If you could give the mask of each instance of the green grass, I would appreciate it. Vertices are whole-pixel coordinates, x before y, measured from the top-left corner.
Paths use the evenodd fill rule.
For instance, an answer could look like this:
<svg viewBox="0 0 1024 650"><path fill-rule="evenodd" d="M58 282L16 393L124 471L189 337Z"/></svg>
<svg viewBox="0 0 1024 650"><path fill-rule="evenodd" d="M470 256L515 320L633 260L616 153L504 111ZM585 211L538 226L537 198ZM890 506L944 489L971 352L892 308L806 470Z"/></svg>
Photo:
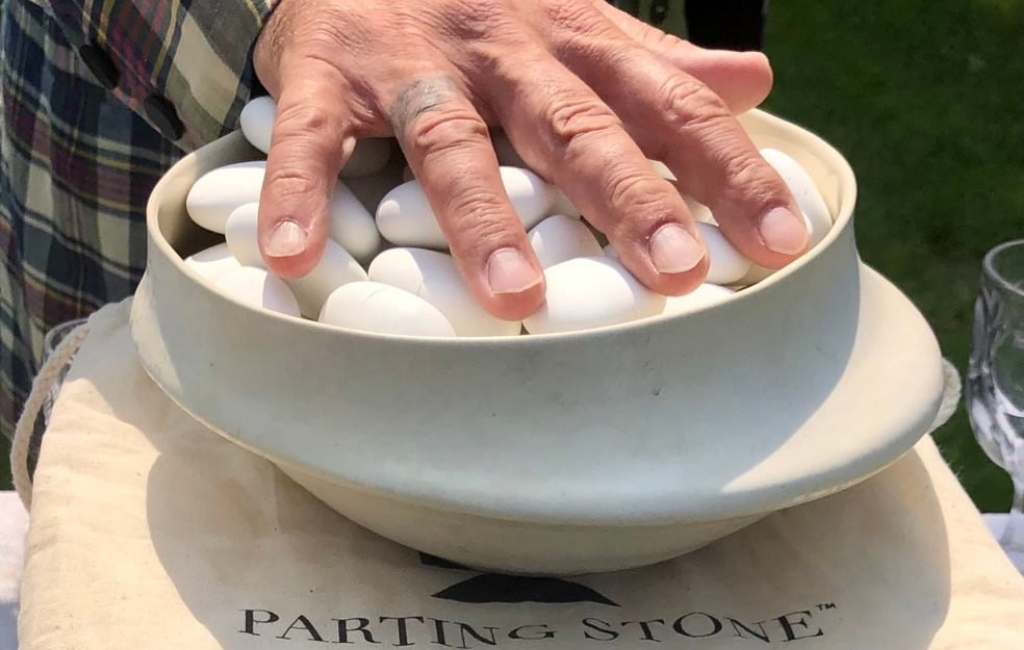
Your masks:
<svg viewBox="0 0 1024 650"><path fill-rule="evenodd" d="M1024 62L1024 0L863 0L859 2L771 1L766 49L776 73L776 86L765 108L821 134L848 157L858 177L857 237L863 258L901 287L922 310L938 334L945 355L963 371L969 353L971 312L983 252L1001 241L1024 236ZM1011 488L1003 472L988 461L976 445L962 409L936 436L945 456L982 511L1007 510ZM682 17L674 14L668 26L679 33ZM0 485L10 485L6 467L0 471Z"/></svg>
<svg viewBox="0 0 1024 650"><path fill-rule="evenodd" d="M1020 56L1024 33L1024 0L937 0L926 4L912 0L863 0L854 4L790 0L771 3L766 49L775 70L776 86L765 108L819 133L846 155L857 175L859 188L855 230L863 259L897 284L918 305L936 331L945 355L963 372L968 360L972 312L982 255L996 243L1024 236L1024 57ZM979 507L989 512L1009 508L1010 484L1004 473L988 461L975 442L963 409L936 436L942 451Z"/></svg>

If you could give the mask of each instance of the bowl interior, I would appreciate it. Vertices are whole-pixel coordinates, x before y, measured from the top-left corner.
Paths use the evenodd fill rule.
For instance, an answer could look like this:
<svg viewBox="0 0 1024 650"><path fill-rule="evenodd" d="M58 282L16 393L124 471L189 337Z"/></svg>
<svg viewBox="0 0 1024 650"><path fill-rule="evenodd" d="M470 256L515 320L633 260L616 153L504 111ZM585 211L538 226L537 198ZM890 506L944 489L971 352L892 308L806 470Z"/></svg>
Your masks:
<svg viewBox="0 0 1024 650"><path fill-rule="evenodd" d="M759 148L770 147L783 151L799 162L808 172L821 192L835 223L825 239L803 257L767 278L739 292L732 300L741 300L750 293L763 290L797 272L822 252L849 227L856 198L856 183L853 173L845 159L819 137L758 109L739 116L739 121ZM164 178L160 191L161 200L155 211L155 226L152 243L177 262L210 246L223 242L223 236L204 230L187 217L185 199L189 189L200 176L218 167L237 162L264 159L264 155L246 142L239 131L206 146L179 162L174 173ZM246 307L258 318L285 318L296 326L329 329L337 335L367 338L411 339L440 344L486 345L488 341L519 341L523 346L547 339L561 339L588 335L597 331L642 328L649 324L650 318L579 332L509 337L484 337L452 340L427 337L410 337L349 331L322 325L314 321L297 319ZM381 174L392 186L400 183L405 161L397 144L392 141L393 156ZM381 196L375 189L366 185L364 178L346 182L357 196ZM182 272L199 284L208 286L208 282L197 273L183 264L178 264ZM686 314L667 318L686 318ZM223 295L224 300L235 300Z"/></svg>

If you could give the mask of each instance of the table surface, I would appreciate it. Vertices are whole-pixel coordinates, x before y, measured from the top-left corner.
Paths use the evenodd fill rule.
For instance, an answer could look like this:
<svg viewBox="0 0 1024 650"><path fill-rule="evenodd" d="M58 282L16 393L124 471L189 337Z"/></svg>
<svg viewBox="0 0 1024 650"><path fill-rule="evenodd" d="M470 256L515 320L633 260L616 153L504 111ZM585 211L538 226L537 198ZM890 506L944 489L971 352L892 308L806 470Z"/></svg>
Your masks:
<svg viewBox="0 0 1024 650"><path fill-rule="evenodd" d="M16 494L12 492L0 492L0 650L17 650L16 628L19 603L19 585L24 559L24 547L28 524L28 516ZM983 515L994 536L998 539L1005 524L1007 516L1003 514ZM1018 566L1024 566L1024 557L1013 558Z"/></svg>

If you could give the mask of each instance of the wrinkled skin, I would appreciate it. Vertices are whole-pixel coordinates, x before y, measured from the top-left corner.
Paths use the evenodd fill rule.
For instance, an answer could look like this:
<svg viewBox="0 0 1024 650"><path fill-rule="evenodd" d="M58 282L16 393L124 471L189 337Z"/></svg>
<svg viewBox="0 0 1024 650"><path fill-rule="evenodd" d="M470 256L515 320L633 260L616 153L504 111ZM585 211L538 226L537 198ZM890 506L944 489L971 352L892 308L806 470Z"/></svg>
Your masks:
<svg viewBox="0 0 1024 650"><path fill-rule="evenodd" d="M649 26L598 0L282 0L257 40L254 58L257 75L279 103L259 215L261 249L270 270L285 278L305 275L317 262L327 237L327 206L333 182L359 137L395 135L437 214L459 268L477 299L499 318L520 319L534 312L544 300L544 276L503 190L487 125L501 125L529 167L560 187L598 229L605 233L628 269L645 285L668 296L686 293L703 281L709 263L698 232L677 188L657 175L647 159L663 160L679 180L679 189L711 208L729 240L756 263L777 269L804 251L807 235L786 185L760 155L733 116L759 104L771 90L772 72L763 54L704 50Z"/></svg>

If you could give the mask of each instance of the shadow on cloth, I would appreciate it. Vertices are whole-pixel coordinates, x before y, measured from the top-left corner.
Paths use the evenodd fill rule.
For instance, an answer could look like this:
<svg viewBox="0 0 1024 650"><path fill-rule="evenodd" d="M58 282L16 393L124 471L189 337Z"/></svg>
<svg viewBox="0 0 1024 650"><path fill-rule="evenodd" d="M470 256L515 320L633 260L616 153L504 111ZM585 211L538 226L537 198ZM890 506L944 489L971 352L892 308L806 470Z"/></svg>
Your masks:
<svg viewBox="0 0 1024 650"><path fill-rule="evenodd" d="M576 630L585 618L593 627L582 631L606 647L634 647L639 641L685 642L718 631L723 649L738 636L782 647L794 639L816 639L804 646L812 649L861 647L926 650L945 620L950 600L949 548L941 510L915 450L884 474L846 492L778 514L683 558L638 570L572 578L569 582L597 595L558 605L542 603L543 593L506 605L509 621L544 621L545 629ZM493 603L509 599L495 592L476 603L446 603L444 594L493 577L442 563L423 561L417 553L374 536L321 505L268 463L254 460L210 434L194 436L206 438L201 461L183 444L160 456L148 477L147 514L153 543L165 571L193 616L227 649L252 647L252 632L292 640L346 641L337 625L356 630L363 620L375 643L401 642L390 619L416 616L445 621L463 621L477 630L514 627ZM436 640L424 625L411 639ZM517 580L517 590L531 592L526 578ZM644 630L628 622L655 620ZM533 591L553 588L539 583Z"/></svg>
<svg viewBox="0 0 1024 650"><path fill-rule="evenodd" d="M654 640L690 643L692 639L719 635L724 648L741 636L769 647L807 636L803 646L815 650L861 647L925 650L946 619L950 601L949 543L942 510L917 449L877 477L837 495L785 511L680 559L633 571L576 577L570 581L599 596L552 604L517 583L522 601L500 605L501 593L472 602L445 599L458 585L488 575L421 559L419 554L360 528L318 502L274 467L200 426L156 389L136 361L116 367L117 381L96 378L97 390L117 385L122 393L108 396L119 422L138 428L158 453L146 476L146 522L159 565L197 625L207 632L221 649L251 648L255 637L340 643L373 639L375 645L399 645L404 637L395 622L403 616L418 645L442 645L437 625L448 630L450 645L467 647L494 645L472 641L480 635L506 639L553 630L575 639L600 639L602 647L636 647L637 642ZM131 347L124 336L116 343Z"/></svg>

